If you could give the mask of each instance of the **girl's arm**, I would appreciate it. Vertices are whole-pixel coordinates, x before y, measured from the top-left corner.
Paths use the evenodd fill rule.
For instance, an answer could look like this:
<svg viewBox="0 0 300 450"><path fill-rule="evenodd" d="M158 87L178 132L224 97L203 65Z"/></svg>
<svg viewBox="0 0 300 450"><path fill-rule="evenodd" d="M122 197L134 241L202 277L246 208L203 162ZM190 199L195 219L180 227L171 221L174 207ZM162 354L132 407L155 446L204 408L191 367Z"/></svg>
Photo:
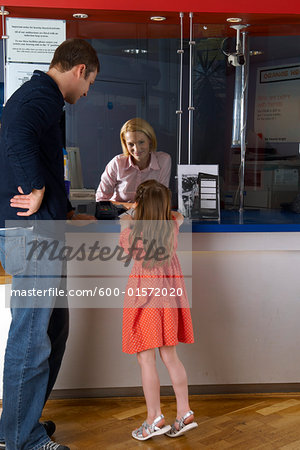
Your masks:
<svg viewBox="0 0 300 450"><path fill-rule="evenodd" d="M172 215L174 216L176 221L177 221L179 227L180 227L184 220L184 217L180 212L176 211L172 211Z"/></svg>
<svg viewBox="0 0 300 450"><path fill-rule="evenodd" d="M124 213L121 218L121 215L120 218L121 231L122 231L130 225L130 221L132 221L133 220L131 216L128 214Z"/></svg>

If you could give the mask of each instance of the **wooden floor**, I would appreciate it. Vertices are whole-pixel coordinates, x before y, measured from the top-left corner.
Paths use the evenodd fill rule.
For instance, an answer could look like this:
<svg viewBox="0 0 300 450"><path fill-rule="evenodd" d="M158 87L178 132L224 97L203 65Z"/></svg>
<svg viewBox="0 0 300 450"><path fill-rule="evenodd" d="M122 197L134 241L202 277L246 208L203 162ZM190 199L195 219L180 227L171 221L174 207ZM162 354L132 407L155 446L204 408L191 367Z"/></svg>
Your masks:
<svg viewBox="0 0 300 450"><path fill-rule="evenodd" d="M4 271L0 262L0 284L6 284L11 283L11 278L8 274L7 275Z"/></svg>
<svg viewBox="0 0 300 450"><path fill-rule="evenodd" d="M56 441L70 446L71 450L141 449L164 448L188 450L203 449L238 449L253 450L257 449L272 450L276 449L289 450L300 449L300 394L271 394L241 395L191 396L191 406L200 427L175 440L164 436L158 436L144 442L138 442L131 437L131 431L142 423L145 418L146 409L143 398L116 398L94 399L49 400L44 410L44 419L54 419L57 425L57 430L54 436ZM173 397L162 397L162 410L167 420L170 424L175 416L175 403Z"/></svg>

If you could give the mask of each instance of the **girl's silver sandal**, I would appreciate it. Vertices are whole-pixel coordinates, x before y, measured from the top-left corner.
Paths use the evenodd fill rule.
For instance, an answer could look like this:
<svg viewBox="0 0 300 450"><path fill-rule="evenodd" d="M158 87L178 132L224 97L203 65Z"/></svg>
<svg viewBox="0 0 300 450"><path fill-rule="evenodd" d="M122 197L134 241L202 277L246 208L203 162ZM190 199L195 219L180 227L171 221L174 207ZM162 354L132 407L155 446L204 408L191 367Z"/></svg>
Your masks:
<svg viewBox="0 0 300 450"><path fill-rule="evenodd" d="M198 424L194 421L190 423L186 424L184 422L186 419L192 415L194 415L193 411L190 410L183 416L179 419L175 419L175 422L178 423L178 430L175 426L175 424L173 424L171 428L168 432L164 433L169 437L178 437L188 431L194 428L198 427Z"/></svg>
<svg viewBox="0 0 300 450"><path fill-rule="evenodd" d="M146 421L137 429L132 432L132 437L138 440L146 440L154 436L161 435L167 433L170 429L171 431L171 426L169 425L165 425L161 428L157 426L157 422L158 424L164 417L162 413L161 415L156 418L150 426ZM144 429L148 435L144 436L143 437L143 433Z"/></svg>

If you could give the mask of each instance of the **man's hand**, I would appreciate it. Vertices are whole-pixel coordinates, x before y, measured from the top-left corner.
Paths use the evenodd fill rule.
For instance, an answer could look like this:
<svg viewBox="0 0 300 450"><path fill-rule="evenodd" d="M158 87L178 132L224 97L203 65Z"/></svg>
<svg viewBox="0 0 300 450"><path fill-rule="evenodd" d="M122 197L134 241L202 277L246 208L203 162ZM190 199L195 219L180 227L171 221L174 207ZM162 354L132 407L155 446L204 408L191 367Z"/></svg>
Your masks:
<svg viewBox="0 0 300 450"><path fill-rule="evenodd" d="M45 191L45 187L39 190L34 188L31 193L26 195L23 192L23 191L20 185L18 188L18 190L21 195L16 195L10 199L10 206L14 208L18 208L27 209L27 211L21 212L17 212L17 216L29 216L33 214L38 211L41 205Z"/></svg>

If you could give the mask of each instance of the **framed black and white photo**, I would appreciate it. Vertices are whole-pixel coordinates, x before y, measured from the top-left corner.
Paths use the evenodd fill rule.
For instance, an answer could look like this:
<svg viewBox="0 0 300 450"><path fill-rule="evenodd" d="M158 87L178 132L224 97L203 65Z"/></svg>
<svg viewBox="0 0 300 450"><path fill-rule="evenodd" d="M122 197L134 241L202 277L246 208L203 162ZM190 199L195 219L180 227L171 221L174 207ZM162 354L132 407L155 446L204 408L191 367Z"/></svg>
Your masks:
<svg viewBox="0 0 300 450"><path fill-rule="evenodd" d="M178 208L181 213L187 218L195 218L199 217L199 190L198 177L199 173L208 174L218 176L219 172L219 168L218 165L204 165L178 165ZM215 201L220 201L217 197Z"/></svg>

